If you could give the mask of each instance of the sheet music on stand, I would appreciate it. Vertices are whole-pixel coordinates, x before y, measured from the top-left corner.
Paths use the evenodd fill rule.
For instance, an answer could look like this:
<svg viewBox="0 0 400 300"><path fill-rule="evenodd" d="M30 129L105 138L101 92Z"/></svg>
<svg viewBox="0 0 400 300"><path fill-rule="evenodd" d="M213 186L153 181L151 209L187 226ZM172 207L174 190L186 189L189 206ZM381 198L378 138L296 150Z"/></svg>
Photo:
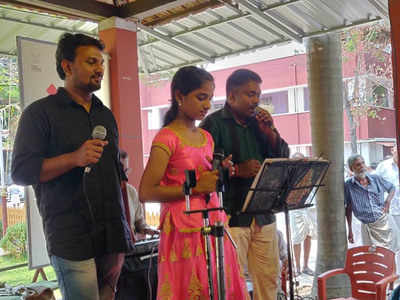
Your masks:
<svg viewBox="0 0 400 300"><path fill-rule="evenodd" d="M321 159L298 159L277 158L273 159L265 159L249 190L241 212L259 214L263 212L271 212L275 213L283 211L286 203L288 209L295 209L304 207L311 202L326 173L329 166L329 161ZM312 193L311 197L308 196Z"/></svg>
<svg viewBox="0 0 400 300"><path fill-rule="evenodd" d="M275 213L283 211L285 215L287 246L289 272L290 300L306 299L298 296L294 296L292 248L290 229L289 210L312 206L307 201L311 203L326 174L329 167L329 161L321 159L295 159L279 158L277 159L266 159L263 163L251 186L244 203L241 213L253 215L257 215L269 213Z"/></svg>

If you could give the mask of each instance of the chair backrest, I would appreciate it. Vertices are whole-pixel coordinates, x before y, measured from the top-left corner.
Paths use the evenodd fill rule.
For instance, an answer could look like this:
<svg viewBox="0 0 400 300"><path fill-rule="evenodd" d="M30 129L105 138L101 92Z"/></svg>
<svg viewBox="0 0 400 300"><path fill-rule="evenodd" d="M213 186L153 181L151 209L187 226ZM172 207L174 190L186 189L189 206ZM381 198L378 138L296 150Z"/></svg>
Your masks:
<svg viewBox="0 0 400 300"><path fill-rule="evenodd" d="M395 270L395 254L390 250L382 247L366 246L350 248L347 252L345 269L351 280L352 293L352 297L365 300L374 300L376 292L375 289L375 283L388 276L394 274Z"/></svg>

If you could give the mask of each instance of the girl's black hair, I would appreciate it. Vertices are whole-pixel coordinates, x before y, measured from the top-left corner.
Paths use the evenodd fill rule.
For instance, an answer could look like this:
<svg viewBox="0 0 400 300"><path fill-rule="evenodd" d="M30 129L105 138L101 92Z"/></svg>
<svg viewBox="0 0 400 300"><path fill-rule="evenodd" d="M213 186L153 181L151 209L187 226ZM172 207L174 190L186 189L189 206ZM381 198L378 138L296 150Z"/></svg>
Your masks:
<svg viewBox="0 0 400 300"><path fill-rule="evenodd" d="M171 123L177 117L178 111L178 103L175 97L175 92L178 90L185 96L194 90L198 89L203 85L205 81L214 81L213 77L210 73L203 69L193 66L187 66L179 69L175 74L172 80L171 85L171 106L165 115L164 119L163 126L164 127Z"/></svg>

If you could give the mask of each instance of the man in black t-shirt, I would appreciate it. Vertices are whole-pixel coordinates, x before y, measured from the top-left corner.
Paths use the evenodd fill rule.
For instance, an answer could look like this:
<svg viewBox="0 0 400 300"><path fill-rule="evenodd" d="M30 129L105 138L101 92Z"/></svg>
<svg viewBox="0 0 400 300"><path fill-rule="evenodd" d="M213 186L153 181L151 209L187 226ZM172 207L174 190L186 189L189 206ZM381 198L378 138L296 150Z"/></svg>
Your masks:
<svg viewBox="0 0 400 300"><path fill-rule="evenodd" d="M33 185L39 210L42 217L47 246L51 262L55 270L64 300L91 299L114 299L114 294L125 252L129 251L132 245L121 199L118 140L118 128L112 112L92 93L100 88L104 71L102 51L104 47L101 41L81 34L67 34L62 36L58 44L56 55L57 71L64 84L64 88L59 88L57 93L34 102L25 109L20 120L14 146L12 165L12 178L17 184ZM104 139L92 138L92 131L97 126L102 126L107 131Z"/></svg>

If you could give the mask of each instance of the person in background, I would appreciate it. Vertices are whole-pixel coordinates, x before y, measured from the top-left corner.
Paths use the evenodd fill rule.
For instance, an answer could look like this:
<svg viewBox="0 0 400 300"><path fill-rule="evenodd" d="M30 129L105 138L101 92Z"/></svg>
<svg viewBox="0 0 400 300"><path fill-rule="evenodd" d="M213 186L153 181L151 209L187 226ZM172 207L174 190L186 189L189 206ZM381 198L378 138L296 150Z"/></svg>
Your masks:
<svg viewBox="0 0 400 300"><path fill-rule="evenodd" d="M120 158L122 173L121 171L122 179L121 185L122 189L123 197L125 197L125 191L126 193L127 201L126 210L124 210L128 212L126 217L131 229L134 236L135 241L143 239L148 235L153 236L159 233L157 230L154 230L146 223L144 211L142 203L139 201L138 194L136 190L132 185L128 183L128 175L130 171L129 164L129 157L127 152L121 149L120 150Z"/></svg>
<svg viewBox="0 0 400 300"><path fill-rule="evenodd" d="M250 187L264 160L268 158L289 157L289 149L287 143L281 138L269 112L258 107L260 101L262 80L258 74L248 69L238 69L228 77L226 84L226 94L227 100L224 107L206 117L200 127L210 132L215 142L215 149L223 149L225 154L231 154L234 165L234 174L224 196L224 205L227 212L231 217L229 221L230 230L233 238L238 246L239 259L243 270L248 269L253 283L255 300L276 300L277 294L277 284L276 279L279 272L279 263L275 215L271 213L253 216L243 214L239 215Z"/></svg>
<svg viewBox="0 0 400 300"><path fill-rule="evenodd" d="M316 221L314 207L299 209L290 211L291 236L293 244L294 253L296 264L296 270L295 275L296 277L303 273L312 276L314 275L314 272L309 268L308 263L310 254L311 246L311 240L316 238ZM292 159L304 159L305 157L301 152L297 152L292 155ZM302 243L303 245L303 269L301 269L301 257Z"/></svg>
<svg viewBox="0 0 400 300"><path fill-rule="evenodd" d="M33 185L40 214L42 218L47 247L51 263L54 268L64 300L84 300L113 299L125 254L131 250L133 245L123 210L120 183L118 136L118 128L112 112L94 95L94 91L100 89L104 72L103 45L101 41L85 35L64 33L59 40L56 53L56 65L57 71L64 84L56 93L34 102L24 110L20 119L14 145L12 163L12 177L15 183L22 185ZM103 140L92 136L95 127L106 134Z"/></svg>
<svg viewBox="0 0 400 300"><path fill-rule="evenodd" d="M160 225L161 231L159 249L158 280L157 300L209 299L208 278L205 254L204 239L201 233L203 222L201 214L185 214L185 199L182 187L185 181L185 170L195 170L197 184L192 190L190 210L195 210L219 207L219 202L215 192L218 175L218 170L212 170L211 161L214 149L214 141L208 132L195 126L195 121L203 119L210 108L215 86L213 76L203 69L191 66L178 69L171 82L171 106L164 119L164 126L158 133L152 143L150 156L140 183L139 198L142 202L160 201L161 205ZM224 244L226 287L226 300L243 300L248 298L245 282L241 274L236 252L230 240L225 237ZM210 225L214 225L217 221L228 222L225 212L218 210L209 212ZM230 156L222 162L225 167L229 166ZM213 264L212 269L215 275L215 256L213 252L212 257ZM214 279L214 291L218 290ZM231 176L234 169L230 168Z"/></svg>
<svg viewBox="0 0 400 300"><path fill-rule="evenodd" d="M392 246L392 230L389 224L388 217L389 207L395 191L395 187L389 182L384 179L380 176L375 174L368 174L366 165L362 156L355 153L348 158L348 165L354 176L347 179L344 185L344 193L346 209L346 216L348 227L348 239L350 243L354 242L352 227L352 212L361 223L361 236L363 245L368 245L381 246L390 249ZM386 198L384 196L385 190L388 194Z"/></svg>
<svg viewBox="0 0 400 300"><path fill-rule="evenodd" d="M392 250L399 253L396 254L397 272L398 274L400 271L400 252L399 254L400 246L400 200L399 177L398 156L397 147L395 144L391 149L392 157L379 163L376 169L376 174L380 176L388 182L392 183L395 188L395 192L392 200L390 205L389 214L389 221L391 225L393 233L393 239Z"/></svg>

